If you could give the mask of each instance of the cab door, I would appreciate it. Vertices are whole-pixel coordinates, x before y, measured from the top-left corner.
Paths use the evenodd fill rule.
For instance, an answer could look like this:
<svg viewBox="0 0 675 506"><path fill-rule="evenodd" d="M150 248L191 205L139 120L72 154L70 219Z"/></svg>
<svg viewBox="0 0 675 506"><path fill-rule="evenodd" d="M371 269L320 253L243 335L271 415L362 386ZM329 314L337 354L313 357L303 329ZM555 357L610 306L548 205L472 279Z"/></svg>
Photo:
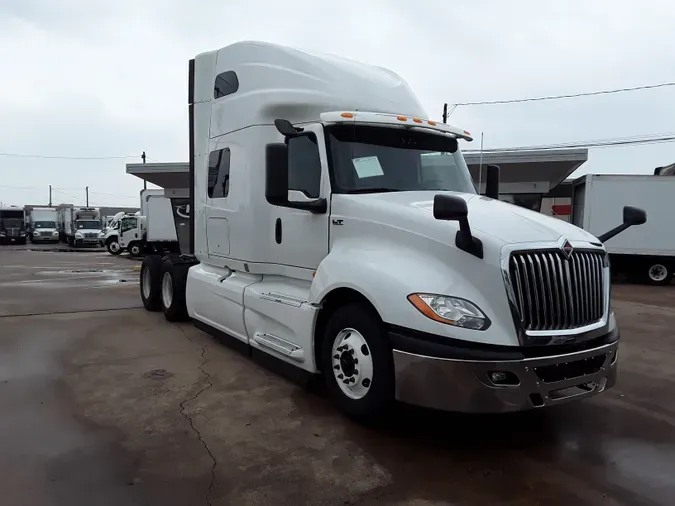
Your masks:
<svg viewBox="0 0 675 506"><path fill-rule="evenodd" d="M282 265L315 271L324 257L328 254L329 244L330 188L328 173L327 156L322 125L311 125L304 128L307 135L289 138L287 142L288 150L288 191L289 200L300 202L325 198L329 205L325 213L318 214L307 210L296 209L282 205L273 205L271 212L270 242L277 262Z"/></svg>
<svg viewBox="0 0 675 506"><path fill-rule="evenodd" d="M138 239L139 235L138 225L138 221L136 217L126 217L121 219L120 224L119 233L119 237L118 241L121 248L127 248L130 243Z"/></svg>

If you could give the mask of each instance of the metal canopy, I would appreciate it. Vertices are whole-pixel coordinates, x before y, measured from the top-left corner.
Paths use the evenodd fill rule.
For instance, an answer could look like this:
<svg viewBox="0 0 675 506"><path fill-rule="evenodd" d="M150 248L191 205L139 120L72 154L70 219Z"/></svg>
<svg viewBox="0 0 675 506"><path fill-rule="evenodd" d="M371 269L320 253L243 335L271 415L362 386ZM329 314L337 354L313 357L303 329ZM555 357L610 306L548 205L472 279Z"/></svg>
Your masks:
<svg viewBox="0 0 675 506"><path fill-rule="evenodd" d="M501 165L500 186L501 193L532 193L545 194L562 182L588 159L588 149L561 149L555 150L508 151L492 151L483 153L483 176L481 180L480 191L484 190L485 176L485 167L489 164ZM166 163L126 164L126 172L152 184L168 190L184 190L189 188L189 167L187 162ZM480 152L465 152L466 161L474 181L478 188L480 157Z"/></svg>
<svg viewBox="0 0 675 506"><path fill-rule="evenodd" d="M188 163L180 162L172 163L157 163L135 164L126 164L126 170L127 174L133 175L149 183L165 189L185 189L189 188L189 167Z"/></svg>
<svg viewBox="0 0 675 506"><path fill-rule="evenodd" d="M496 164L500 166L500 193L547 193L563 181L588 160L588 149L561 149L559 150L498 151L483 152L482 163L483 169L481 191L484 187L485 177L485 167L489 164ZM478 187L481 152L464 152L465 158L473 179Z"/></svg>

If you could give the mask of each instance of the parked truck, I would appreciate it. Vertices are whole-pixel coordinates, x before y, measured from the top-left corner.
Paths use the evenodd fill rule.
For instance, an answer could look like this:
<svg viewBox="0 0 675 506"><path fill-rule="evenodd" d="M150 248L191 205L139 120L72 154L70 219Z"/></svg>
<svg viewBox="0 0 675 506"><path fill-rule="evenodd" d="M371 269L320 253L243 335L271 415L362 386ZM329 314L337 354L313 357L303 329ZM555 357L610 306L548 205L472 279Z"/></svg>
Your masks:
<svg viewBox="0 0 675 506"><path fill-rule="evenodd" d="M657 285L666 285L671 282L675 268L675 177L671 175L607 175L589 174L575 182L572 213L572 219L574 224L594 234L599 234L610 226L616 213L620 212L621 200L645 209L649 216L649 222L643 226L634 228L607 241L606 246L609 253L612 271L625 275L636 281Z"/></svg>
<svg viewBox="0 0 675 506"><path fill-rule="evenodd" d="M97 246L99 243L99 235L102 229L100 218L99 209L88 207L79 208L75 207L63 208L62 213L66 241L71 247L88 246Z"/></svg>
<svg viewBox="0 0 675 506"><path fill-rule="evenodd" d="M166 252L178 252L179 248L177 227L187 226L186 220L175 220L171 199L164 196L164 190L143 190L141 197L141 210L137 215L125 216L120 220L119 239L119 245L122 250L126 249L132 257L147 253L162 254Z"/></svg>
<svg viewBox="0 0 675 506"><path fill-rule="evenodd" d="M26 244L26 223L24 210L23 206L8 206L6 207L0 207L0 244Z"/></svg>
<svg viewBox="0 0 675 506"><path fill-rule="evenodd" d="M125 212L119 212L109 220L105 228L103 228L99 234L99 245L106 248L111 255L119 255L122 251L122 250L119 244L119 231L121 218L127 215Z"/></svg>
<svg viewBox="0 0 675 506"><path fill-rule="evenodd" d="M59 231L58 227L59 215L57 208L45 207L43 208L35 207L30 210L28 217L30 230L29 235L32 243L59 243Z"/></svg>
<svg viewBox="0 0 675 506"><path fill-rule="evenodd" d="M550 406L599 394L616 382L619 331L611 305L608 254L600 239L578 227L498 200L499 167L487 168L486 195L477 195L459 145L473 139L468 131L431 120L404 79L386 69L261 42L244 42L198 55L189 64L190 233L179 254L145 256L140 270L140 294L146 310L162 310L168 321L191 319L197 327L238 344L246 353L270 356L309 375L322 375L337 406L349 415L379 416L396 400L438 409L471 412L506 412ZM646 220L644 211L626 206L609 236ZM423 159L433 153L449 153L445 166L429 168Z"/></svg>

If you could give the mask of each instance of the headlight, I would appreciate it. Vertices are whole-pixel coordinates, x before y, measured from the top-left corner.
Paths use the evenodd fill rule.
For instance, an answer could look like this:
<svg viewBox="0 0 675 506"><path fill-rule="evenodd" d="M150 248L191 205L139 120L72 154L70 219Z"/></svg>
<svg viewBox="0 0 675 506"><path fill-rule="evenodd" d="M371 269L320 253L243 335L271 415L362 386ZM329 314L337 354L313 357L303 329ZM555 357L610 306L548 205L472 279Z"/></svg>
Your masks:
<svg viewBox="0 0 675 506"><path fill-rule="evenodd" d="M33 235L38 236L40 235L39 231L35 231L34 230Z"/></svg>
<svg viewBox="0 0 675 506"><path fill-rule="evenodd" d="M58 231L54 231L53 230L52 235L59 235L59 232Z"/></svg>
<svg viewBox="0 0 675 506"><path fill-rule="evenodd" d="M76 232L75 235L76 238L81 238L83 237L81 232Z"/></svg>
<svg viewBox="0 0 675 506"><path fill-rule="evenodd" d="M474 304L464 299L456 297L431 294L417 293L408 296L408 300L423 314L429 318L438 322L469 329L480 330L485 330L490 326L491 322L483 312Z"/></svg>

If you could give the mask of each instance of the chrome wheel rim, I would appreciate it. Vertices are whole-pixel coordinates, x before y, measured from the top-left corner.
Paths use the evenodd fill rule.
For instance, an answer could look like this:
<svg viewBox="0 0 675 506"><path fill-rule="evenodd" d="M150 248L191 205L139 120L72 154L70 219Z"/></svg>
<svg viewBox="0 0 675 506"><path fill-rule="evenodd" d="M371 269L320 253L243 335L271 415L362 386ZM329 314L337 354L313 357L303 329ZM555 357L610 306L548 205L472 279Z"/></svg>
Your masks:
<svg viewBox="0 0 675 506"><path fill-rule="evenodd" d="M170 273L166 272L163 276L162 281L162 301L165 308L171 307L173 296L173 288L172 279Z"/></svg>
<svg viewBox="0 0 675 506"><path fill-rule="evenodd" d="M373 376L373 363L370 348L362 334L352 328L346 328L339 332L333 342L331 357L332 369L337 384L343 393L351 399L359 400L366 396L372 386Z"/></svg>
<svg viewBox="0 0 675 506"><path fill-rule="evenodd" d="M668 274L668 270L664 265L660 264L655 264L650 267L648 274L651 280L656 282L660 282L665 280Z"/></svg>
<svg viewBox="0 0 675 506"><path fill-rule="evenodd" d="M147 267L143 269L141 279L141 283L143 295L145 299L149 299L151 290L151 280L150 271Z"/></svg>
<svg viewBox="0 0 675 506"><path fill-rule="evenodd" d="M120 247L118 242L116 241L111 241L109 244L109 250L114 253L118 252Z"/></svg>

